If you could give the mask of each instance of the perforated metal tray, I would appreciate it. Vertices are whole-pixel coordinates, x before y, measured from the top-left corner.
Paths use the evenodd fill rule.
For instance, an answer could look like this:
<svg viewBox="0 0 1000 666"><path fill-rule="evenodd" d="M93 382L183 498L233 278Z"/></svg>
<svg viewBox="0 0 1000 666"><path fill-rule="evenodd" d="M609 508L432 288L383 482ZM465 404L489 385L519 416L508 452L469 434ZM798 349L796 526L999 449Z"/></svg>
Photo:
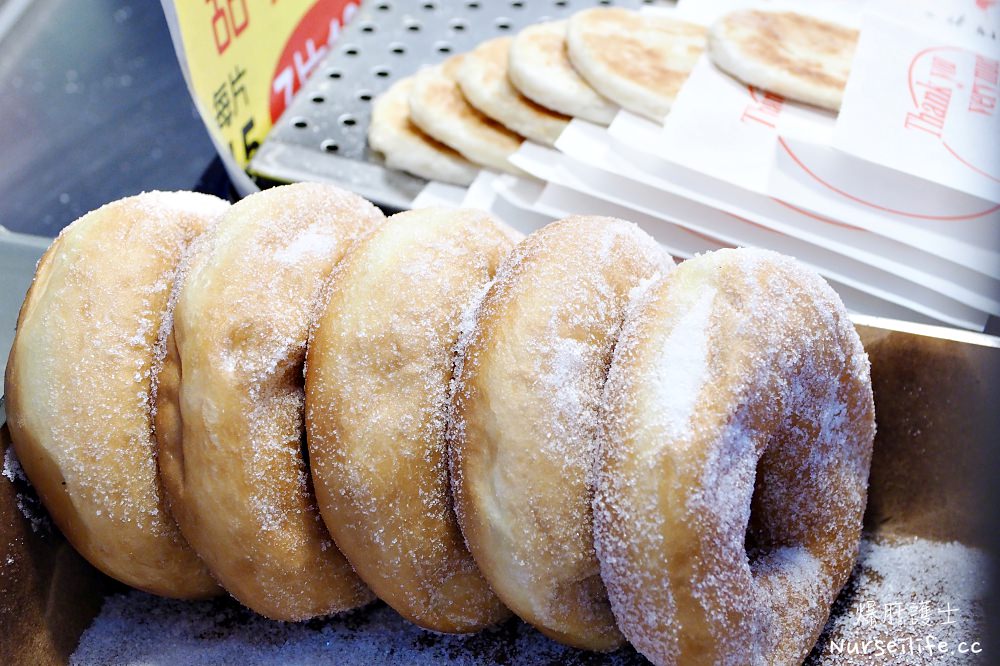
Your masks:
<svg viewBox="0 0 1000 666"><path fill-rule="evenodd" d="M484 40L504 34L513 34L529 24L568 16L589 6L608 5L636 8L642 5L673 5L666 0L377 0L364 2L329 53L262 144L249 166L251 174L274 181L327 180L346 187L389 209L406 209L427 181L385 167L379 155L368 149L366 139L372 100L395 81L413 73L422 66L438 62L453 54L470 50Z"/></svg>

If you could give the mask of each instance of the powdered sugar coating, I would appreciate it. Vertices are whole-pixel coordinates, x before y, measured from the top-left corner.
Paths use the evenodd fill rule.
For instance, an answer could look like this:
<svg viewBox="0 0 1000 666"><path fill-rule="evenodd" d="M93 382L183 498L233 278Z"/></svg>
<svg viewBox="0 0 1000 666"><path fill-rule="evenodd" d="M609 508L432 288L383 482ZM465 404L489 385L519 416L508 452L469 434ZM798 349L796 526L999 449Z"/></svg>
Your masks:
<svg viewBox="0 0 1000 666"><path fill-rule="evenodd" d="M150 396L150 413L152 422L154 439L156 438L157 413L161 402L158 398L159 387L169 347L173 345L172 335L175 309L188 273L194 260L202 253L211 250L212 234L203 234L191 242L181 255L175 277L159 327L153 349L153 357L150 370L151 381Z"/></svg>
<svg viewBox="0 0 1000 666"><path fill-rule="evenodd" d="M445 428L456 341L464 304L488 282L513 244L488 214L470 210L425 209L397 214L353 248L333 273L326 305L310 342L306 378L306 415L311 471L321 512L339 547L377 595L417 624L437 631L473 632L507 617L509 612L491 591L465 547L451 507L446 462Z"/></svg>
<svg viewBox="0 0 1000 666"><path fill-rule="evenodd" d="M562 646L517 619L472 635L437 634L423 630L405 620L381 602L337 617L301 623L277 623L261 618L227 600L182 604L136 592L108 598L99 617L85 633L69 662L76 666L95 666L107 664L147 664L151 666L236 664L271 665L335 663L339 666L369 666L377 664L472 666L535 666L542 664L573 666L640 666L646 662L628 647L610 655L597 655Z"/></svg>
<svg viewBox="0 0 1000 666"><path fill-rule="evenodd" d="M706 330L715 294L715 289L709 289L678 322L661 347L659 357L656 362L655 387L660 406L659 423L665 432L674 437L679 436L687 428L707 374L708 338Z"/></svg>
<svg viewBox="0 0 1000 666"><path fill-rule="evenodd" d="M797 663L808 653L854 563L864 509L874 427L872 399L867 356L836 295L820 278L789 258L760 250L721 251L693 259L649 290L631 310L616 351L605 393L607 440L602 449L594 508L596 548L618 625L637 649L656 663L675 663L697 653L715 663ZM702 343L708 350L702 381L664 382L660 363L682 360ZM696 406L685 427L678 429L677 404ZM688 348L663 355L665 343ZM710 302L708 321L698 311Z"/></svg>
<svg viewBox="0 0 1000 666"><path fill-rule="evenodd" d="M4 477L15 487L15 501L18 509L31 527L33 533L40 534L50 534L53 528L50 518L33 489L17 458L13 447L9 446L5 451L3 468L0 474Z"/></svg>
<svg viewBox="0 0 1000 666"><path fill-rule="evenodd" d="M330 540L317 509L301 448L303 436L303 364L311 319L326 278L352 242L382 220L381 212L358 196L328 185L302 183L265 190L238 202L192 259L174 311L172 336L164 342L165 358L158 385L157 436L159 442L161 476L175 517L188 540L227 590L252 609L275 619L300 619L356 607L371 597Z"/></svg>
<svg viewBox="0 0 1000 666"><path fill-rule="evenodd" d="M909 538L862 539L858 563L853 576L835 605L833 614L807 664L813 666L830 663L857 666L880 662L916 666L986 663L991 650L987 640L986 606L990 587L988 578L993 564L987 552L958 543L942 543L909 536Z"/></svg>
<svg viewBox="0 0 1000 666"><path fill-rule="evenodd" d="M181 255L190 242L223 215L229 204L215 197L187 192L151 192L110 203L67 226L42 258L20 316L18 332L7 369L7 412L17 456L56 523L83 556L108 574L134 586L179 597L206 596L217 589L195 554L187 547L166 511L158 483L150 413L151 368L154 343Z"/></svg>
<svg viewBox="0 0 1000 666"><path fill-rule="evenodd" d="M645 278L671 270L673 260L635 225L608 218L574 217L549 225L521 242L505 261L476 313L475 327L461 339L461 376L456 380L451 431L453 496L463 533L482 571L507 606L552 638L592 649L609 650L622 641L610 614L593 551L589 504L591 471L599 429L599 404L607 366L630 293Z"/></svg>
<svg viewBox="0 0 1000 666"><path fill-rule="evenodd" d="M338 664L365 666L376 663L487 665L503 663L513 666L543 664L636 665L648 663L628 647L607 656L584 653L559 645L517 620L472 636L442 636L419 630L381 603L327 620L296 624L272 623L228 601L181 603L136 592L109 598L97 619L84 634L70 662L81 666L114 663L140 663L152 665L242 663L259 665L325 663L335 654ZM819 642L806 662L807 666L868 666L878 658L873 640L895 638L905 641L912 635L923 642L929 633L953 646L984 639L984 602L988 589L986 578L990 563L986 553L957 543L937 543L917 538L887 542L865 538L861 543L858 566ZM956 653L948 654L897 654L891 662L916 666L978 663L969 655ZM905 622L890 624L881 616L887 604L919 604L915 616L905 607ZM950 626L941 624L946 618L938 610L957 607ZM921 624L925 604L932 615L933 626ZM867 640L869 654L858 654Z"/></svg>

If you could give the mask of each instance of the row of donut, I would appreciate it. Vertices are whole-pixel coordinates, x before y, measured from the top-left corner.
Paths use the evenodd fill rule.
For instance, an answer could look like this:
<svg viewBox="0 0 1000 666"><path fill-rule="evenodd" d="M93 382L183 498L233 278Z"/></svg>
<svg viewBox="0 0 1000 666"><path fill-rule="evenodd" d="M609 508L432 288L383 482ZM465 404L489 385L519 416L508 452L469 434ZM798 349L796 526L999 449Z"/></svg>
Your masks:
<svg viewBox="0 0 1000 666"><path fill-rule="evenodd" d="M399 81L376 99L368 134L371 147L383 154L387 165L426 178L467 186L480 166L514 174L520 171L507 160L525 139L552 146L572 117L608 126L620 107L661 123L706 45L716 65L746 83L795 99L835 110L839 108L857 39L856 31L816 18L785 11L745 10L725 14L707 33L704 27L662 14L648 15L620 8L597 8L580 11L567 20L530 25L514 37L497 38Z"/></svg>
<svg viewBox="0 0 1000 666"><path fill-rule="evenodd" d="M810 651L857 556L874 425L867 357L837 295L816 275L788 257L765 251L727 250L675 262L636 225L612 218L571 217L523 237L478 211L427 209L385 217L367 201L330 185L298 184L264 190L233 205L195 193L148 193L109 204L67 226L42 258L21 311L5 379L8 418L15 454L65 537L95 566L129 585L166 596L202 599L225 591L270 619L299 620L359 607L377 596L422 628L468 633L499 622L512 611L553 639L584 649L612 650L626 639L656 663L798 662Z"/></svg>

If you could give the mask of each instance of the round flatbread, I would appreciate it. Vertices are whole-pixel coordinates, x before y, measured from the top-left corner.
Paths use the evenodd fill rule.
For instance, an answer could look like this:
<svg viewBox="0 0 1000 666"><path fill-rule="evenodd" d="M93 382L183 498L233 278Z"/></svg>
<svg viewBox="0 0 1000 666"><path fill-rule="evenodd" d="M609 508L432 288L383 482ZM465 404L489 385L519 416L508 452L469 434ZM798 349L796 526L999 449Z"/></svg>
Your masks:
<svg viewBox="0 0 1000 666"><path fill-rule="evenodd" d="M704 48L706 30L698 25L666 17L641 15L629 10L614 8L597 8L576 13L569 21L567 31L568 54L573 66L596 90L629 111L659 122L668 114L677 94Z"/></svg>
<svg viewBox="0 0 1000 666"><path fill-rule="evenodd" d="M411 121L409 107L409 98L413 84L412 77L407 77L395 83L375 100L368 134L369 145L375 150L383 154L387 166L424 178L464 186L472 183L479 169L455 151L424 133Z"/></svg>
<svg viewBox="0 0 1000 666"><path fill-rule="evenodd" d="M609 125L619 107L601 95L575 71L569 59L566 48L566 21L553 21L530 26L522 30L511 43L509 57L509 76L513 86L529 99L556 112L602 125Z"/></svg>
<svg viewBox="0 0 1000 666"><path fill-rule="evenodd" d="M525 137L540 144L551 146L568 124L569 117L540 106L523 95L512 85L508 76L509 51L512 38L504 37L486 41L466 55L458 74L458 83L468 102L479 111Z"/></svg>
<svg viewBox="0 0 1000 666"><path fill-rule="evenodd" d="M500 171L519 175L523 173L508 161L508 157L517 150L523 139L500 124L484 115L471 106L462 94L457 79L464 55L457 55L450 58L440 65L424 69L415 76L409 99L411 120L425 133L457 151L472 162Z"/></svg>
<svg viewBox="0 0 1000 666"><path fill-rule="evenodd" d="M840 108L858 38L859 31L814 17L791 12L745 10L727 14L711 27L708 41L709 53L717 66L743 82L794 100L836 111Z"/></svg>

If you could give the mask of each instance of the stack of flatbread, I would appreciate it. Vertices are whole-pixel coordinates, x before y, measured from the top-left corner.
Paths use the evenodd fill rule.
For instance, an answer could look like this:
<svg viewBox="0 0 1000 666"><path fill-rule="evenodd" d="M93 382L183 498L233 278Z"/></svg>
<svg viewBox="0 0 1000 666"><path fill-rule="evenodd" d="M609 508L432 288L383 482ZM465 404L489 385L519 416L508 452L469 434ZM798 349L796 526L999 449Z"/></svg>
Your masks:
<svg viewBox="0 0 1000 666"><path fill-rule="evenodd" d="M370 147L383 154L387 165L425 178L462 185L470 184L480 168L520 174L508 159L525 139L552 146L572 117L607 126L620 107L661 123L706 45L717 66L744 82L796 100L838 110L857 39L857 32L815 18L788 12L745 10L726 15L710 29L667 16L642 14L619 8L593 8L576 13L570 19L530 25L515 36L489 40L470 51L397 82L375 101L369 132Z"/></svg>
<svg viewBox="0 0 1000 666"><path fill-rule="evenodd" d="M489 40L466 52L397 82L375 101L369 133L370 146L384 155L386 164L426 178L463 185L470 183L479 167L519 174L508 159L525 139L551 146L573 116L607 126L621 107L660 121L705 46L705 28L670 18L641 16L633 11L615 8L596 8L579 12L567 20L531 25L515 36Z"/></svg>

